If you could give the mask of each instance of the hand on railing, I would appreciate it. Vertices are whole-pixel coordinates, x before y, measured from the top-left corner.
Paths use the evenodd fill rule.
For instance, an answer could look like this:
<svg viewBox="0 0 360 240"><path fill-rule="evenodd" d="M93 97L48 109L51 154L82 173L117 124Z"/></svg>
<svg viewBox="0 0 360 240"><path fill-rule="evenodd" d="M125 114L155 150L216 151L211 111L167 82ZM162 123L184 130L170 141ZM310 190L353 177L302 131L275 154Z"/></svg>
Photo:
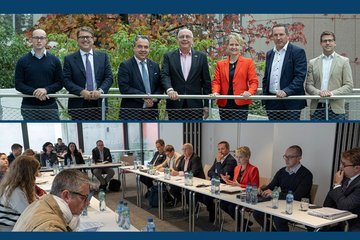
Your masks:
<svg viewBox="0 0 360 240"><path fill-rule="evenodd" d="M150 108L154 106L154 100L150 98L146 98L148 99L144 99L144 103L147 108Z"/></svg>
<svg viewBox="0 0 360 240"><path fill-rule="evenodd" d="M327 90L321 90L319 93L320 96L323 97L328 97L332 96L332 95L331 91Z"/></svg>
<svg viewBox="0 0 360 240"><path fill-rule="evenodd" d="M85 100L96 100L100 98L101 94L101 92L97 90L91 91L89 91L85 89L80 92L80 95L84 97Z"/></svg>
<svg viewBox="0 0 360 240"><path fill-rule="evenodd" d="M280 98L287 97L287 95L285 91L281 90L277 90L276 96Z"/></svg>
<svg viewBox="0 0 360 240"><path fill-rule="evenodd" d="M47 94L47 90L44 88L40 88L36 89L33 93L34 96L41 101L44 101L50 98L49 97Z"/></svg>
<svg viewBox="0 0 360 240"><path fill-rule="evenodd" d="M216 97L220 95L220 94L215 92L215 93L210 94L211 97ZM217 105L217 99L216 99L214 101Z"/></svg>
<svg viewBox="0 0 360 240"><path fill-rule="evenodd" d="M251 92L245 91L241 94L239 95L243 96L246 100L247 99L253 94L249 93Z"/></svg>
<svg viewBox="0 0 360 240"><path fill-rule="evenodd" d="M176 91L172 90L169 90L171 91L167 91L169 92L167 93L171 100L178 100L179 99L178 94Z"/></svg>

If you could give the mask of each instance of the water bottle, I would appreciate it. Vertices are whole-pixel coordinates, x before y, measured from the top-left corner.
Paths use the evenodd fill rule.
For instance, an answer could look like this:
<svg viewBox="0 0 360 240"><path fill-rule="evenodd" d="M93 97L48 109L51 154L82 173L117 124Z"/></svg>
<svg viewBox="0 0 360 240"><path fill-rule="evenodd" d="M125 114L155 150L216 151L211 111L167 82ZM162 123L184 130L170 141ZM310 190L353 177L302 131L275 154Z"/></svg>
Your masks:
<svg viewBox="0 0 360 240"><path fill-rule="evenodd" d="M122 217L123 209L123 203L125 202L121 201L120 201L117 207L116 212L117 215L116 218L117 216L116 221L117 225L121 228L122 227L121 223L122 225L122 219L123 215Z"/></svg>
<svg viewBox="0 0 360 240"><path fill-rule="evenodd" d="M122 223L123 221L122 227L125 231L126 230L130 229L131 224L130 219L130 210L128 206L127 202L124 202L123 207L123 211L122 213L123 219Z"/></svg>
<svg viewBox="0 0 360 240"><path fill-rule="evenodd" d="M255 183L252 188L251 195L251 204L256 205L258 202L258 193L257 186Z"/></svg>
<svg viewBox="0 0 360 240"><path fill-rule="evenodd" d="M46 162L46 168L51 168L50 162L47 158L45 162Z"/></svg>
<svg viewBox="0 0 360 240"><path fill-rule="evenodd" d="M99 210L101 211L105 211L106 209L106 201L105 203L106 193L102 190L101 189L98 195L99 205Z"/></svg>
<svg viewBox="0 0 360 240"><path fill-rule="evenodd" d="M67 166L70 167L71 165L71 159L69 158L67 158Z"/></svg>
<svg viewBox="0 0 360 240"><path fill-rule="evenodd" d="M220 194L220 180L217 176L215 179L215 194L218 195Z"/></svg>
<svg viewBox="0 0 360 240"><path fill-rule="evenodd" d="M286 213L288 214L292 214L293 212L293 205L294 197L291 190L289 190L287 195L286 196Z"/></svg>
<svg viewBox="0 0 360 240"><path fill-rule="evenodd" d="M149 217L147 221L146 228L145 226L146 232L155 232L155 225L153 219L154 218Z"/></svg>
<svg viewBox="0 0 360 240"><path fill-rule="evenodd" d="M273 209L277 209L278 207L279 194L278 187L275 187L273 191L272 192L272 207Z"/></svg>
<svg viewBox="0 0 360 240"><path fill-rule="evenodd" d="M192 171L190 171L188 177L188 186L192 186L193 184L193 175Z"/></svg>
<svg viewBox="0 0 360 240"><path fill-rule="evenodd" d="M211 182L211 193L214 194L215 194L215 190L216 178L214 177L212 177Z"/></svg>
<svg viewBox="0 0 360 240"><path fill-rule="evenodd" d="M252 187L250 182L249 181L246 187L246 203L251 203L251 197Z"/></svg>
<svg viewBox="0 0 360 240"><path fill-rule="evenodd" d="M166 180L170 180L171 179L170 174L170 169L167 167L165 167L164 170L164 179Z"/></svg>
<svg viewBox="0 0 360 240"><path fill-rule="evenodd" d="M190 173L186 172L184 174L184 180L185 186L189 186L189 174Z"/></svg>

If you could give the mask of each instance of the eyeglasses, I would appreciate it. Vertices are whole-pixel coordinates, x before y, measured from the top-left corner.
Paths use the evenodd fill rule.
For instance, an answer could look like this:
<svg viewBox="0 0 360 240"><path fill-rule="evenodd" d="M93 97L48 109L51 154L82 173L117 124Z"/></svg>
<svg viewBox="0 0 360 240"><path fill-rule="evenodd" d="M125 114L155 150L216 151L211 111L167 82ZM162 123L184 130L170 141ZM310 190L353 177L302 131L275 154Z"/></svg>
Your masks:
<svg viewBox="0 0 360 240"><path fill-rule="evenodd" d="M79 36L78 39L83 40L88 40L94 38L91 36Z"/></svg>
<svg viewBox="0 0 360 240"><path fill-rule="evenodd" d="M358 165L351 164L347 165L342 162L341 161L341 165L339 165L343 167L341 168L351 167L356 166Z"/></svg>
<svg viewBox="0 0 360 240"><path fill-rule="evenodd" d="M43 41L43 40L47 39L47 37L41 36L33 36L32 39L35 40L39 40Z"/></svg>
<svg viewBox="0 0 360 240"><path fill-rule="evenodd" d="M194 38L190 35L182 35L177 38L181 39L190 39Z"/></svg>
<svg viewBox="0 0 360 240"><path fill-rule="evenodd" d="M288 160L293 159L299 157L298 155L291 156L283 155L283 159Z"/></svg>
<svg viewBox="0 0 360 240"><path fill-rule="evenodd" d="M73 194L81 196L83 201L86 201L84 200L88 199L89 195L85 195L78 192L70 191L68 191L72 194Z"/></svg>
<svg viewBox="0 0 360 240"><path fill-rule="evenodd" d="M320 42L324 43L329 42L330 43L334 42L334 39L325 39Z"/></svg>

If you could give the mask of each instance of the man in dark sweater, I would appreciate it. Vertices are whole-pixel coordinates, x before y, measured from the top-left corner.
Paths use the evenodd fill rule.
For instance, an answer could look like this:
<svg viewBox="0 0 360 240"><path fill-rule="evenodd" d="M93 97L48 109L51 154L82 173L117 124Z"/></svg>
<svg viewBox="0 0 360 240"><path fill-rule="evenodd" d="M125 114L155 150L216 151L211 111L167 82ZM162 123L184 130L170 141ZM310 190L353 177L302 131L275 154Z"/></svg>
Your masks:
<svg viewBox="0 0 360 240"><path fill-rule="evenodd" d="M300 163L302 156L302 150L298 145L293 145L288 148L283 156L286 166L280 169L275 175L272 181L266 186L260 189L260 194L265 197L268 197L272 195L272 191L276 186L281 188L279 199L284 200L289 190L293 191L294 200L300 201L302 197L310 198L310 192L312 185L313 176L311 172ZM288 222L287 220L277 217L272 217L275 225L276 231L289 231ZM253 214L256 221L262 226L264 225L264 214L255 210Z"/></svg>
<svg viewBox="0 0 360 240"><path fill-rule="evenodd" d="M24 120L59 120L58 107L55 98L50 98L47 94L55 93L61 89L62 89L62 78L63 78L60 60L55 56L46 51L47 37L46 32L40 29L38 29L33 31L32 36L32 50L20 58L17 63L15 71L15 88L20 92L27 95L32 95L36 98L24 97L21 106L21 113Z"/></svg>

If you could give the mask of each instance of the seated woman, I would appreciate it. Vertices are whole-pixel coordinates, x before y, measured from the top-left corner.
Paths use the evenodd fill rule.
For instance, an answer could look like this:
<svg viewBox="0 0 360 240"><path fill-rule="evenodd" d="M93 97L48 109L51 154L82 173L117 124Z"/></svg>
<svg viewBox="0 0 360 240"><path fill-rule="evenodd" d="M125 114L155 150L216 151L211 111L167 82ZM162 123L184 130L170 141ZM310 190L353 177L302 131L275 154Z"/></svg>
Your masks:
<svg viewBox="0 0 360 240"><path fill-rule="evenodd" d="M39 161L32 157L23 155L18 157L13 161L8 170L6 174L0 184L0 231L11 231L16 222L20 215L25 209L27 206L36 200L35 184L36 176L40 167Z"/></svg>
<svg viewBox="0 0 360 240"><path fill-rule="evenodd" d="M85 164L85 162L82 156L81 152L79 152L75 143L74 142L70 142L68 145L68 151L64 156L64 163L65 165L74 164Z"/></svg>
<svg viewBox="0 0 360 240"><path fill-rule="evenodd" d="M0 183L1 181L1 180L4 176L7 170L8 170L9 164L7 157L8 156L4 153L0 153Z"/></svg>
<svg viewBox="0 0 360 240"><path fill-rule="evenodd" d="M235 158L237 159L238 163L234 170L234 177L232 181L228 175L221 175L221 177L226 183L230 185L239 186L245 188L248 183L250 182L252 186L255 184L259 187L259 172L257 167L250 164L249 162L251 154L249 147L243 146L236 149L235 154ZM221 201L220 207L226 212L234 219L235 217L235 209L237 205L225 201Z"/></svg>
<svg viewBox="0 0 360 240"><path fill-rule="evenodd" d="M54 164L58 164L58 160L56 152L54 150L53 144L50 142L46 142L43 146L42 148L43 152L40 156L41 166L46 167L52 167Z"/></svg>

